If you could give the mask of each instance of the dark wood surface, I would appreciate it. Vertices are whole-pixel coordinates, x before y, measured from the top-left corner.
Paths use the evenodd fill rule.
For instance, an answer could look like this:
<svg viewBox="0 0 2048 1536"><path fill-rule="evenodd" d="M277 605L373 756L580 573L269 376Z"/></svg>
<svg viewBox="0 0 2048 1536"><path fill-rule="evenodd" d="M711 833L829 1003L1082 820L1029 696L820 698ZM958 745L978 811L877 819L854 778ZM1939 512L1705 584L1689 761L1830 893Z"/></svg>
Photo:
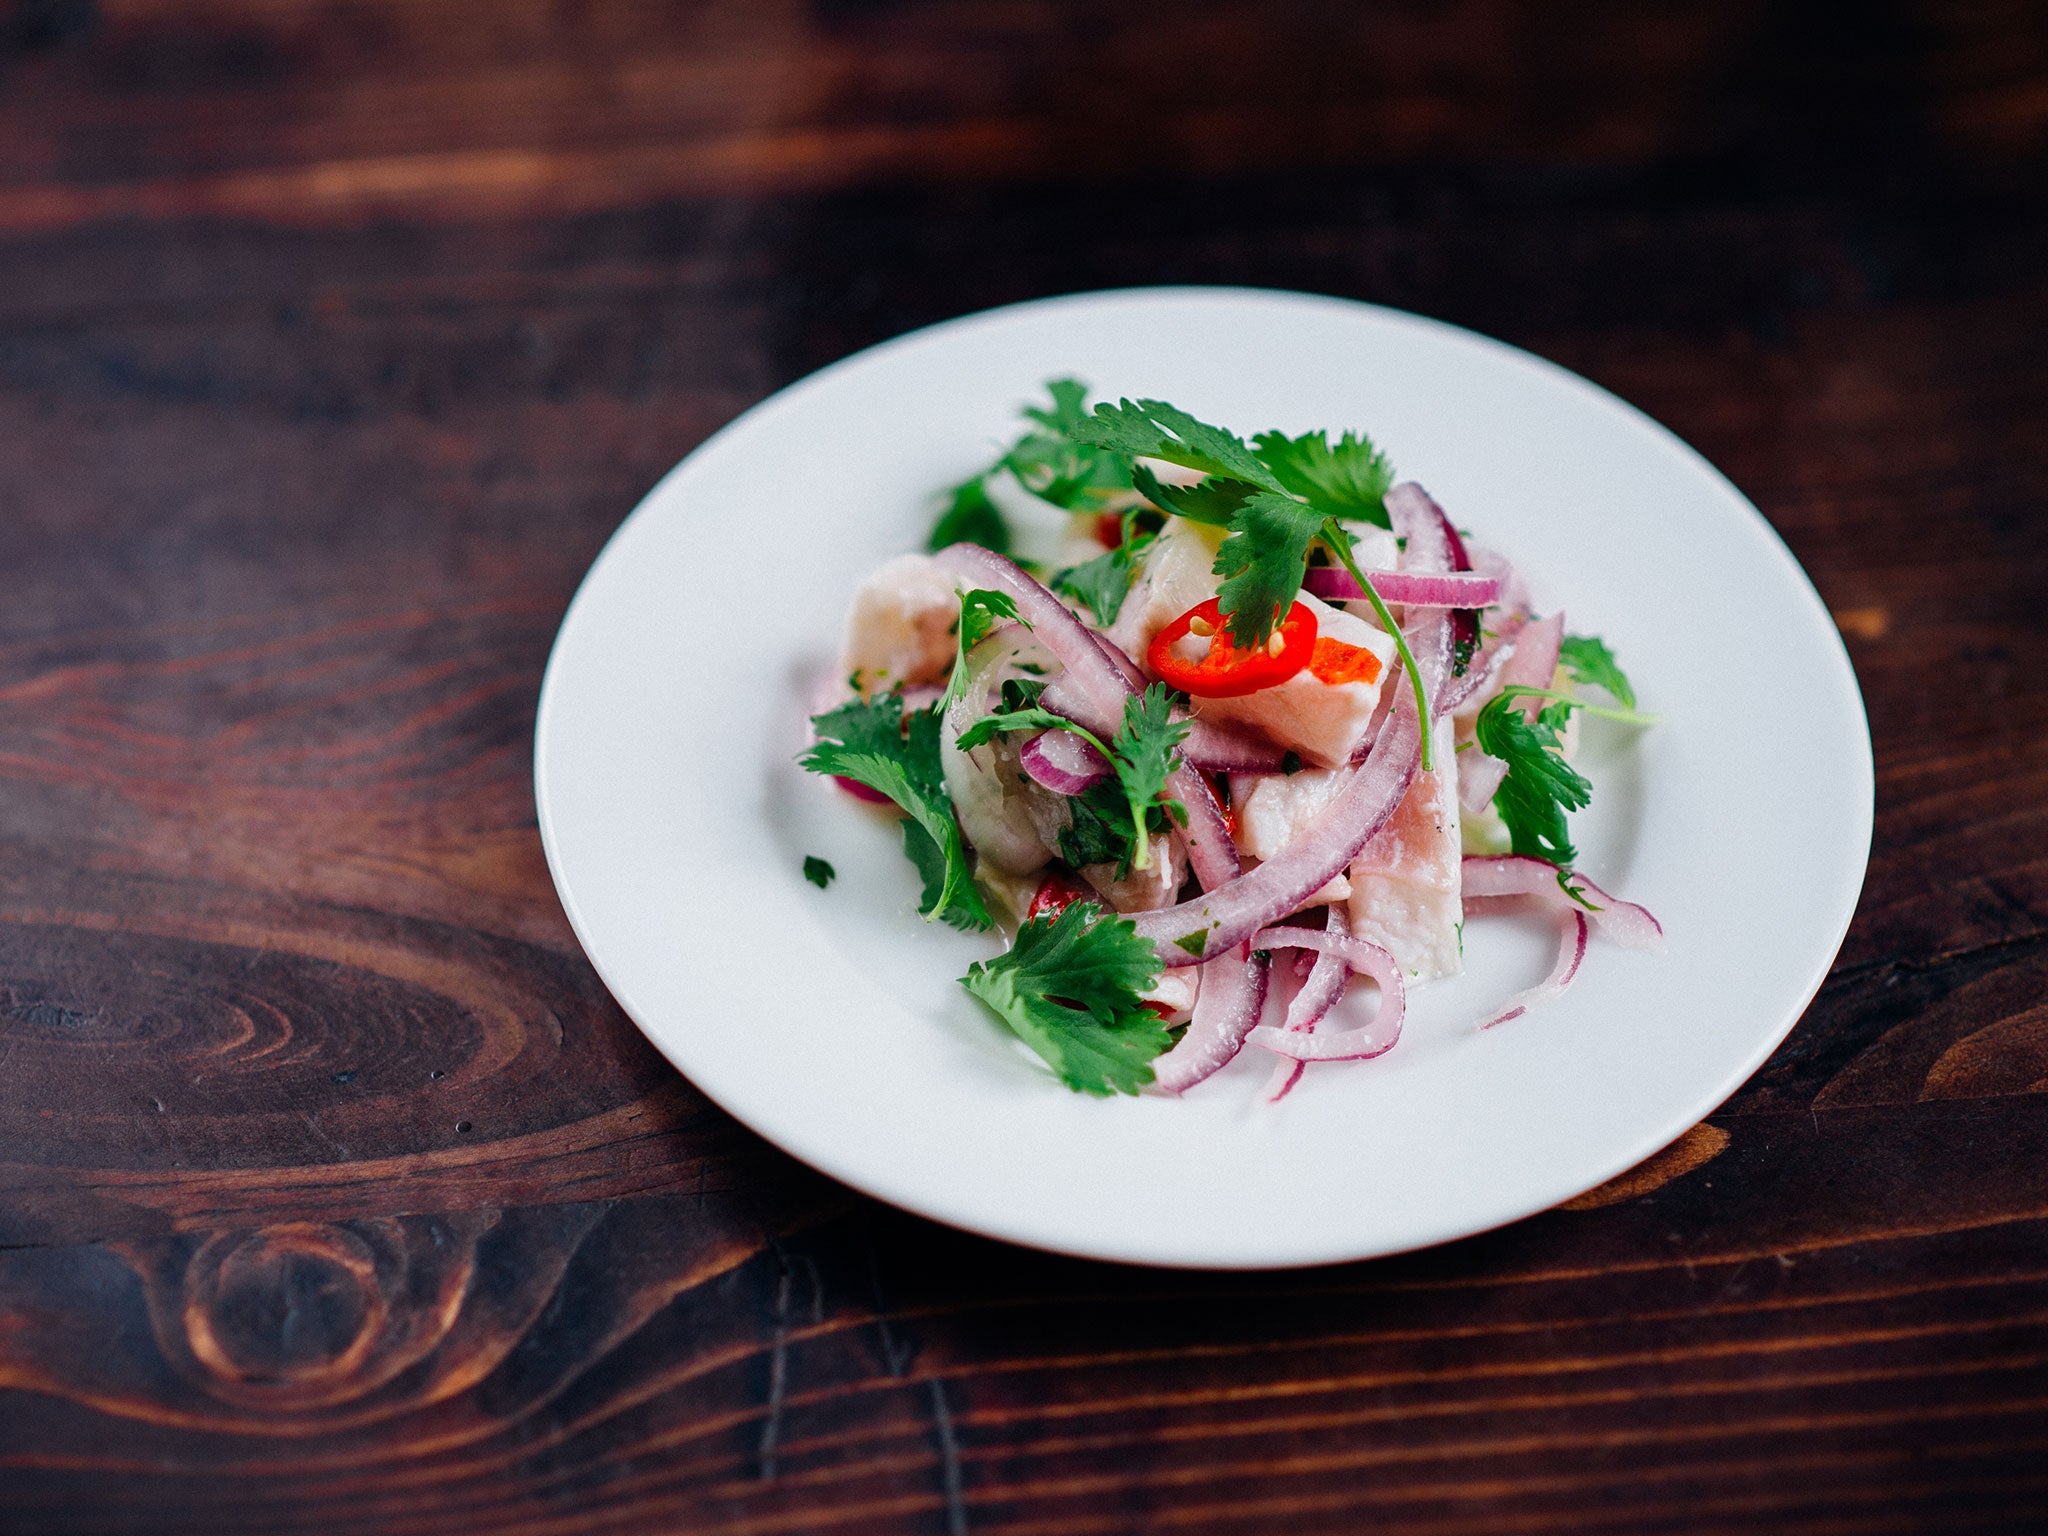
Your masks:
<svg viewBox="0 0 2048 1536"><path fill-rule="evenodd" d="M714 6L463 0L16 0L0 27L0 1528L10 1533L1119 1532L2040 1531L2048 1522L2048 12L2027 0L1549 5L780 0ZM539 669L573 586L611 528L672 461L754 399L846 351L933 319L1045 292L1154 281L1241 281L1373 298L1500 334L1613 387L1698 445L1769 514L1838 614L1869 701L1878 765L1877 842L1859 917L1812 1011L1760 1075L1669 1153L1571 1207L1426 1254L1286 1276L1206 1277L1062 1261L959 1235L882 1208L794 1165L711 1108L644 1045L582 960L552 896L533 822L528 752ZM1759 689L1799 686L1747 655Z"/></svg>

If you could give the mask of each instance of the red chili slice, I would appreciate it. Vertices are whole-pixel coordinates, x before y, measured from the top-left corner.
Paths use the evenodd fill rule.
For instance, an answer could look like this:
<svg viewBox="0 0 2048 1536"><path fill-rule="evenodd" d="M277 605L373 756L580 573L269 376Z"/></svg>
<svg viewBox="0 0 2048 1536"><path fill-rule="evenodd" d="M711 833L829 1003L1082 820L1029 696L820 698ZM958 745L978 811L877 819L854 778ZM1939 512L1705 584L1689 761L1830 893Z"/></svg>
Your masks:
<svg viewBox="0 0 2048 1536"><path fill-rule="evenodd" d="M1185 612L1158 632L1147 650L1146 661L1153 673L1175 688L1197 697L1240 697L1286 681L1309 665L1316 646L1319 625L1307 605L1296 602L1272 634L1280 644L1240 649L1229 639L1217 600L1212 598ZM1211 641L1206 656L1186 658L1174 649L1175 643L1190 633L1206 633Z"/></svg>

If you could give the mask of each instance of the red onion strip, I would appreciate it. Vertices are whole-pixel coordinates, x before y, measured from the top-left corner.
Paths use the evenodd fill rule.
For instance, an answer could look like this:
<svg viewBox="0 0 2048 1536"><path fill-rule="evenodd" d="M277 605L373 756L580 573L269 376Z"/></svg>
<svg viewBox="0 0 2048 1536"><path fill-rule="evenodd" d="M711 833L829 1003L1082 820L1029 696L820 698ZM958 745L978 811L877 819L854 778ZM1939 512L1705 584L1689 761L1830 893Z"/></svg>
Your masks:
<svg viewBox="0 0 2048 1536"><path fill-rule="evenodd" d="M1314 954L1313 963L1286 1011L1284 1027L1288 1032L1311 1032L1343 997L1349 982L1349 970L1340 957L1327 953ZM1277 1103L1290 1092L1305 1068L1299 1059L1286 1058L1277 1064L1275 1075L1266 1095L1266 1103ZM1326 908L1325 933L1349 936L1349 924L1343 904L1333 903Z"/></svg>
<svg viewBox="0 0 2048 1536"><path fill-rule="evenodd" d="M1302 988L1288 1009L1284 1026L1290 1032L1312 1031L1344 995L1349 980L1349 970L1341 956L1325 949L1315 951L1315 961ZM1351 932L1343 905L1332 903L1326 909L1324 934L1348 938Z"/></svg>
<svg viewBox="0 0 2048 1536"><path fill-rule="evenodd" d="M1154 942L1165 965L1180 966L1202 962L1229 950L1255 932L1299 909L1308 898L1348 865L1357 852L1389 819L1416 774L1421 738L1411 696L1404 691L1372 753L1331 798L1316 818L1279 853L1248 873L1173 907L1131 915L1138 932Z"/></svg>
<svg viewBox="0 0 2048 1536"><path fill-rule="evenodd" d="M1363 572L1386 603L1417 607L1480 609L1494 604L1500 596L1500 582L1494 577L1468 573L1429 575L1368 569ZM1337 566L1311 567L1306 574L1303 588L1318 598L1334 601L1365 600L1365 593L1345 570Z"/></svg>
<svg viewBox="0 0 2048 1536"><path fill-rule="evenodd" d="M1121 725L1123 700L1131 690L1120 669L1106 654L1094 635L1057 597L1010 560L972 543L952 544L935 557L938 563L956 576L1010 596L1017 608L1019 617L1059 661L1093 717L1080 721L1094 730L1098 723L1107 723L1112 731Z"/></svg>
<svg viewBox="0 0 2048 1536"><path fill-rule="evenodd" d="M1080 621L1056 596L1008 559L976 545L961 542L937 554L937 562L956 575L1005 593L1017 604L1018 616L1066 669L1058 681L1070 708L1061 711L1106 739L1122 726L1124 701L1134 691L1124 669L1133 665ZM1184 762L1167 780L1166 793L1186 805L1190 820L1182 833L1192 871L1206 889L1220 888L1239 876L1242 866L1212 791L1198 771Z"/></svg>
<svg viewBox="0 0 2048 1536"><path fill-rule="evenodd" d="M1065 796L1077 795L1111 775L1110 766L1093 745L1066 730L1046 730L1030 738L1020 750L1020 766L1030 778L1052 792Z"/></svg>
<svg viewBox="0 0 2048 1536"><path fill-rule="evenodd" d="M1206 1079L1233 1059L1257 1024L1264 1006L1268 982L1268 961L1252 959L1242 945L1235 951L1219 955L1204 965L1192 1019L1180 1041L1153 1062L1154 1086L1163 1092L1178 1094Z"/></svg>
<svg viewBox="0 0 2048 1536"><path fill-rule="evenodd" d="M1479 1025L1483 1031L1516 1018L1562 994L1574 979L1584 958L1588 940L1587 914L1582 909L1575 908L1562 914L1560 949L1557 960L1550 974L1541 983L1514 996L1500 1010Z"/></svg>
<svg viewBox="0 0 2048 1536"><path fill-rule="evenodd" d="M1394 530L1404 543L1402 570L1407 573L1436 576L1469 570L1470 565L1461 537L1440 506L1413 482L1405 482L1390 489L1384 501ZM1479 637L1479 616L1475 608L1454 608L1446 615L1442 639L1444 658L1441 680L1428 688L1434 712L1443 713L1435 701L1451 680L1453 653L1475 651Z"/></svg>
<svg viewBox="0 0 2048 1536"><path fill-rule="evenodd" d="M1613 942L1630 949L1657 949L1663 945L1665 936L1660 922L1643 906L1616 898L1576 870L1568 876L1572 885L1584 894L1593 911L1577 902L1560 886L1558 867L1546 861L1526 856L1467 856L1461 863L1461 892L1468 901L1529 895L1561 911L1583 911Z"/></svg>
<svg viewBox="0 0 2048 1536"><path fill-rule="evenodd" d="M1505 557L1494 551L1480 546L1472 546L1470 566L1480 573L1496 577L1501 583L1500 605L1511 611L1528 610L1532 605L1528 584L1513 565Z"/></svg>
<svg viewBox="0 0 2048 1536"><path fill-rule="evenodd" d="M1249 941L1255 950L1288 947L1306 948L1339 958L1351 971L1371 977L1381 988L1381 1004L1375 1019L1364 1025L1323 1035L1262 1025L1252 1030L1247 1041L1279 1054L1304 1061L1369 1059L1390 1049L1398 1041L1405 1009L1405 985L1397 961L1383 948L1352 936L1297 927L1264 929Z"/></svg>
<svg viewBox="0 0 2048 1536"><path fill-rule="evenodd" d="M1455 713L1474 703L1483 705L1501 685L1501 673L1516 651L1519 635L1529 620L1522 614L1504 614L1497 619L1493 631L1470 662L1464 675L1453 680L1447 689L1442 708L1445 713Z"/></svg>

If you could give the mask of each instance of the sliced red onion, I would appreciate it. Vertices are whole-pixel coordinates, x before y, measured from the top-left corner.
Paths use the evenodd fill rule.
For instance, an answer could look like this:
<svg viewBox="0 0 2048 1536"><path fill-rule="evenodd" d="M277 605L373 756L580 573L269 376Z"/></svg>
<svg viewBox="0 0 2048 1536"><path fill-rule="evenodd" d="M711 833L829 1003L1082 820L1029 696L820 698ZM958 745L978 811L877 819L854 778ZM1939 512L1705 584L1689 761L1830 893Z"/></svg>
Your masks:
<svg viewBox="0 0 2048 1536"><path fill-rule="evenodd" d="M1565 614L1560 611L1543 619L1530 621L1520 629L1514 653L1502 666L1501 687L1518 686L1549 688L1555 676L1564 632ZM1534 708L1534 701L1524 701L1524 709Z"/></svg>
<svg viewBox="0 0 2048 1536"><path fill-rule="evenodd" d="M1459 796L1461 808L1465 813L1476 815L1489 805L1506 775L1508 764L1474 747L1460 758Z"/></svg>
<svg viewBox="0 0 2048 1536"><path fill-rule="evenodd" d="M1492 631L1468 665L1466 672L1449 684L1442 706L1444 713L1455 713L1474 705L1484 705L1501 686L1501 673L1517 647L1517 638L1528 621L1526 614L1515 613L1498 616Z"/></svg>
<svg viewBox="0 0 2048 1536"><path fill-rule="evenodd" d="M1315 959L1301 990L1290 1005L1283 1027L1292 1032L1312 1031L1344 995L1349 979L1349 969L1341 956L1326 948L1318 950L1310 946L1299 946L1311 950ZM1349 938L1350 930L1345 908L1341 904L1331 903L1326 910L1324 934Z"/></svg>
<svg viewBox="0 0 2048 1536"><path fill-rule="evenodd" d="M1046 730L1028 739L1020 750L1020 767L1035 781L1052 792L1065 796L1077 795L1111 775L1111 768L1094 746L1071 732L1063 730Z"/></svg>
<svg viewBox="0 0 2048 1536"><path fill-rule="evenodd" d="M1132 691L1120 668L1109 658L1093 633L1051 592L1008 559L972 543L958 543L940 552L934 559L953 574L988 589L1000 591L1012 599L1022 620L1065 668L1064 676L1089 714L1085 719L1078 712L1073 716L1091 729L1105 721L1112 732L1121 725L1123 699Z"/></svg>
<svg viewBox="0 0 2048 1536"><path fill-rule="evenodd" d="M1528 622L1519 630L1512 653L1507 657L1498 674L1498 689L1514 686L1549 688L1554 678L1564 631L1564 615L1561 611L1546 618ZM1490 803L1508 769L1503 761L1475 749L1460 764L1459 802L1465 811L1476 814ZM1532 714L1537 701L1524 699L1519 706L1526 717Z"/></svg>
<svg viewBox="0 0 2048 1536"><path fill-rule="evenodd" d="M1252 958L1247 948L1241 946L1204 964L1192 1018L1180 1042L1153 1062L1154 1086L1163 1092L1178 1094L1208 1078L1234 1058L1258 1022L1264 1006L1268 982L1268 961Z"/></svg>
<svg viewBox="0 0 2048 1536"><path fill-rule="evenodd" d="M1388 491L1385 502L1395 533L1404 540L1403 572L1437 575L1470 568L1462 540L1442 509L1415 482L1404 482ZM1461 608L1450 611L1441 638L1444 654L1441 679L1427 684L1434 711L1441 712L1435 701L1452 676L1452 655L1476 649L1479 633L1478 613L1472 609ZM1416 649L1416 639L1410 633L1410 649Z"/></svg>
<svg viewBox="0 0 2048 1536"><path fill-rule="evenodd" d="M1511 562L1498 552L1476 545L1468 546L1470 557L1470 568L1484 574L1496 577L1501 583L1500 605L1510 610L1519 611L1530 609L1533 605L1528 584Z"/></svg>
<svg viewBox="0 0 2048 1536"><path fill-rule="evenodd" d="M1408 606L1462 609L1491 607L1500 597L1500 583L1495 577L1469 573L1426 575L1392 571L1366 570L1365 574L1384 602ZM1335 601L1365 600L1365 593L1346 569L1334 566L1308 568L1303 587L1318 598Z"/></svg>
<svg viewBox="0 0 2048 1536"><path fill-rule="evenodd" d="M1576 900L1560 886L1558 866L1534 857L1509 855L1505 856L1468 856L1461 861L1461 890L1466 901L1529 895L1561 911L1584 911L1609 939L1626 948L1649 950L1661 948L1665 937L1661 924L1645 907L1612 896L1577 870L1568 875L1572 886L1583 894L1592 911Z"/></svg>
<svg viewBox="0 0 2048 1536"><path fill-rule="evenodd" d="M856 780L841 776L833 775L832 779L836 786L857 800L873 804L894 804L888 796Z"/></svg>
<svg viewBox="0 0 2048 1536"><path fill-rule="evenodd" d="M1255 869L1192 900L1132 917L1139 933L1154 941L1163 963L1171 967L1201 962L1231 949L1253 933L1299 909L1308 898L1348 865L1361 847L1387 822L1414 778L1419 762L1420 732L1411 695L1404 689L1374 750L1310 823L1282 852Z"/></svg>
<svg viewBox="0 0 2048 1536"><path fill-rule="evenodd" d="M1188 763L1206 772L1235 773L1271 773L1281 771L1285 753L1264 738L1247 730L1203 720L1197 717L1189 734L1182 744L1181 753Z"/></svg>
<svg viewBox="0 0 2048 1536"><path fill-rule="evenodd" d="M1050 591L1009 560L977 545L961 542L934 557L950 572L1012 597L1020 617L1065 669L1041 701L1044 707L1066 715L1108 740L1122 725L1124 702L1135 689L1125 673L1137 671L1129 658L1089 629ZM1190 822L1182 833L1191 869L1205 888L1214 890L1237 878L1242 866L1211 790L1197 770L1184 760L1167 779L1166 793L1187 807ZM1047 700L1057 696L1065 707Z"/></svg>
<svg viewBox="0 0 2048 1536"><path fill-rule="evenodd" d="M1290 1032L1311 1032L1346 993L1350 971L1340 957L1328 953L1302 954L1299 958L1304 964L1312 958L1298 991L1289 1002L1283 1027ZM1266 1103L1276 1103L1285 1098L1303 1073L1304 1065L1299 1059L1285 1058L1278 1065L1266 1095ZM1325 933L1348 936L1350 929L1344 906L1334 902L1326 908Z"/></svg>
<svg viewBox="0 0 2048 1536"><path fill-rule="evenodd" d="M1097 631L1089 630L1090 635L1111 665L1123 678L1128 689L1133 692L1142 691L1148 682L1144 674L1135 660L1119 646Z"/></svg>
<svg viewBox="0 0 2048 1536"><path fill-rule="evenodd" d="M1375 1018L1363 1026L1322 1034L1261 1025L1250 1032L1248 1042L1301 1061L1356 1060L1381 1055L1398 1041L1405 1009L1405 985L1398 963L1386 949L1349 935L1296 927L1263 929L1248 941L1255 950L1298 946L1337 958L1353 972L1371 977L1381 987L1381 1003Z"/></svg>
<svg viewBox="0 0 2048 1536"><path fill-rule="evenodd" d="M1217 890L1241 876L1243 866L1217 796L1204 775L1183 763L1167 778L1166 793L1181 803L1187 814L1187 822L1180 830L1191 870L1206 892Z"/></svg>
<svg viewBox="0 0 2048 1536"><path fill-rule="evenodd" d="M1561 914L1560 950L1551 973L1541 982L1509 999L1501 1009L1478 1026L1482 1030L1510 1021L1561 995L1573 981L1584 959L1588 940L1587 914L1581 909L1574 908Z"/></svg>

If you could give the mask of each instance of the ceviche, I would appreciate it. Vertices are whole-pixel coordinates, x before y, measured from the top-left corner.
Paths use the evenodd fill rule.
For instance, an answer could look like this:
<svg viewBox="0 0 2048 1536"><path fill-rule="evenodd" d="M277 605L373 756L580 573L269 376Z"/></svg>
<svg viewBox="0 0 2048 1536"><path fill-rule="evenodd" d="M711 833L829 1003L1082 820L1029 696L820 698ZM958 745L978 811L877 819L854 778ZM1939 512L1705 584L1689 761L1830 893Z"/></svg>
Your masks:
<svg viewBox="0 0 2048 1536"><path fill-rule="evenodd" d="M970 967L961 984L1074 1090L1183 1092L1250 1048L1275 1062L1271 1098L1285 1095L1308 1063L1377 1057L1399 1040L1407 989L1459 971L1466 912L1513 899L1555 912L1560 953L1548 978L1478 1023L1497 1025L1564 991L1578 972L1593 933L1634 948L1662 942L1650 912L1605 891L1579 870L1567 820L1593 792L1573 762L1581 715L1646 726L1630 682L1600 638L1567 633L1563 612L1539 613L1526 583L1505 556L1477 543L1363 436L1266 432L1247 440L1155 399L1089 405L1081 383L1058 379L1008 451L948 495L926 551L886 561L853 594L841 661L800 763L900 821L926 919L1008 935L1007 949ZM1339 1022L1332 1011L1358 981L1378 989L1366 1022ZM1017 542L1020 515L1055 529L1030 559ZM832 867L807 857L805 877L828 886Z"/></svg>

